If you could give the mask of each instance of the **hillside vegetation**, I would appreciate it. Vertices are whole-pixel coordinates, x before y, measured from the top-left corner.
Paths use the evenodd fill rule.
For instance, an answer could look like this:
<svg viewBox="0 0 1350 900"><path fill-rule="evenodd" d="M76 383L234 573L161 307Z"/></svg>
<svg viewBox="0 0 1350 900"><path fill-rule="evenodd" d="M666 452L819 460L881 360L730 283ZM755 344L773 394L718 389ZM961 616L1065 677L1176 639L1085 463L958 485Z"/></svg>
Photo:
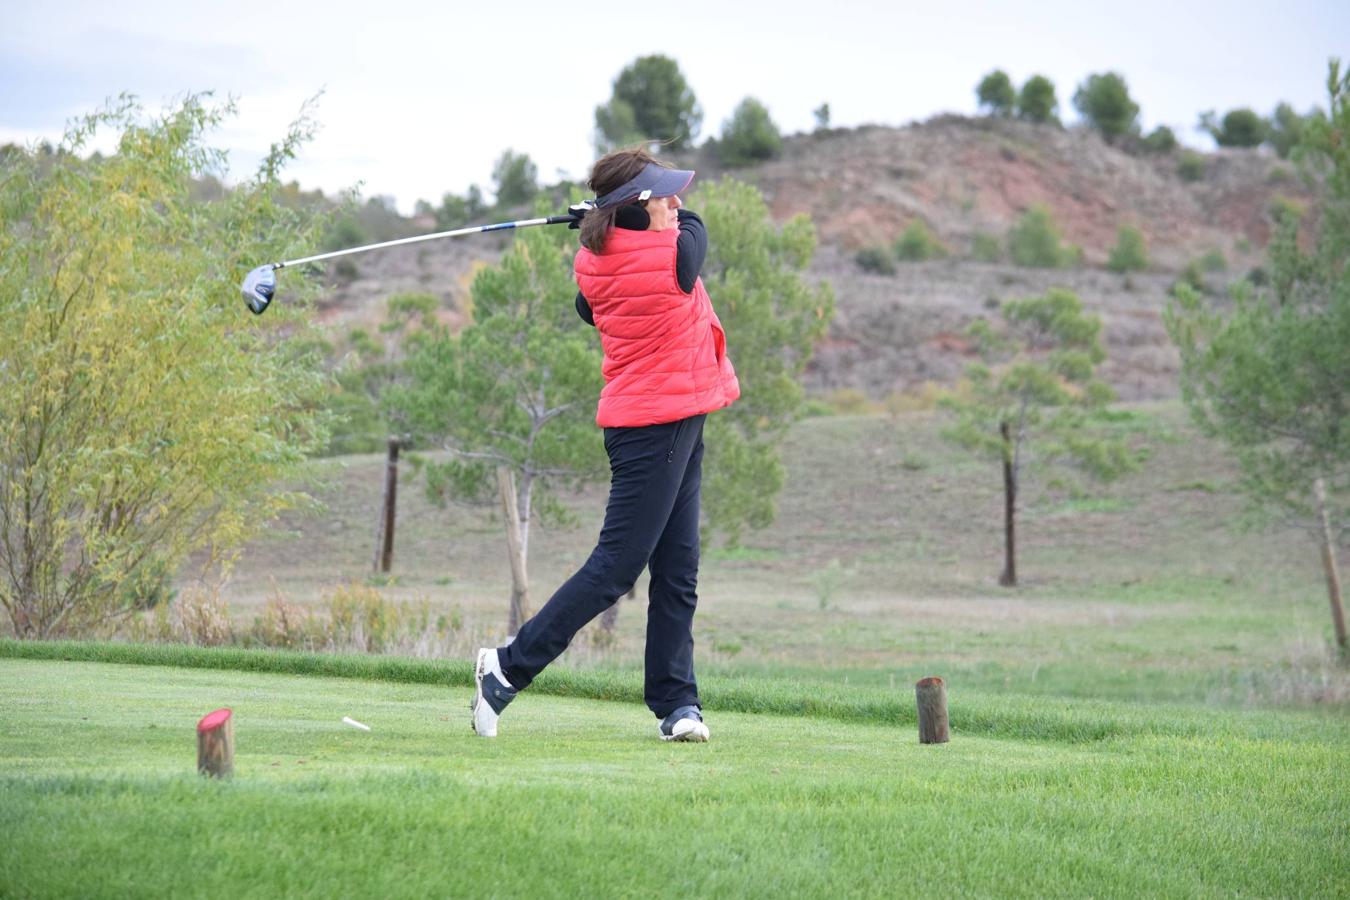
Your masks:
<svg viewBox="0 0 1350 900"><path fill-rule="evenodd" d="M778 222L803 212L811 216L822 241L809 273L834 284L838 311L830 336L806 375L809 390L859 389L876 399L957 378L969 355L958 334L992 303L1042 293L1052 284L1076 290L1089 310L1104 315L1112 384L1126 400L1175 396L1178 361L1159 319L1168 288L1189 267L1215 291L1261 264L1270 232L1272 203L1310 204L1310 195L1286 163L1260 149L1227 149L1203 155L1188 150L1136 155L1108 144L1093 131L1001 119L945 116L900 128L872 126L788 136L777 158L728 171L710 149L688 151L675 160L700 171L688 203L697 209L699 184L728 174L761 188ZM497 260L506 240L487 237L388 250L357 258L349 277L332 279L321 303L321 315L341 332L380 319L384 298L403 291L428 291L441 299L440 318L453 325L464 322L469 284L476 267ZM1060 270L1025 269L1006 262L1003 246L1008 231L1025 211L1044 206L1061 229L1066 247L1081 248L1081 261ZM915 221L924 223L945 251L943 259L899 264L892 276L869 274L854 263L854 253L868 244L890 246ZM1105 269L1121 226L1139 228L1149 251L1150 271L1121 275Z"/></svg>

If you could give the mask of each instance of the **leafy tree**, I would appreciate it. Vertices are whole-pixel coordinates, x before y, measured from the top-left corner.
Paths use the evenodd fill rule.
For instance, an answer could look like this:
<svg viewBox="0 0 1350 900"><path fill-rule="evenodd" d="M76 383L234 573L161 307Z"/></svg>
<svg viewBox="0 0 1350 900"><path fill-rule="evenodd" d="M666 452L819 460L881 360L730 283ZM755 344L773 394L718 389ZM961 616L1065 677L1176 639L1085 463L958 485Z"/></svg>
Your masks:
<svg viewBox="0 0 1350 900"><path fill-rule="evenodd" d="M370 243L370 237L363 227L352 215L348 214L333 219L322 240L321 246L324 252L329 252Z"/></svg>
<svg viewBox="0 0 1350 900"><path fill-rule="evenodd" d="M285 282L286 296L261 319L246 314L237 289L241 275L261 262L301 255L314 249L324 226L282 203L281 170L314 131L306 111L264 158L255 176L208 205L191 201L192 180L223 170L224 153L207 145L205 136L235 110L192 95L147 122L134 99L126 97L72 124L55 154L9 156L0 188L0 404L9 413L0 420L0 600L18 636L26 638L85 632L126 617L167 591L145 590L146 580L167 579L194 549L211 548L217 560L299 496L270 488L326 439L319 405L324 386L303 321L304 299L315 287L297 270ZM121 131L115 154L94 159L79 156L105 128Z"/></svg>
<svg viewBox="0 0 1350 900"><path fill-rule="evenodd" d="M755 98L747 97L741 101L723 127L721 140L718 145L718 152L723 162L730 166L741 166L775 157L781 152L782 140L777 127L770 118L767 108Z"/></svg>
<svg viewBox="0 0 1350 900"><path fill-rule="evenodd" d="M896 257L902 261L922 261L945 256L946 250L922 219L914 219L896 241L894 248Z"/></svg>
<svg viewBox="0 0 1350 900"><path fill-rule="evenodd" d="M573 302L576 291L569 264L575 249L568 230L535 228L521 231L498 265L481 270L472 283L473 321L456 336L438 327L420 342L408 360L409 385L385 391L393 414L405 422L419 443L429 442L450 452L445 462L424 462L428 491L433 500L501 501L513 580L508 628L513 635L530 613L527 565L531 522L536 518L566 519L556 496L557 488L578 485L604 475L602 437L593 420L602 382L599 346L576 314Z"/></svg>
<svg viewBox="0 0 1350 900"><path fill-rule="evenodd" d="M1007 239L1009 257L1015 265L1036 268L1059 268L1069 263L1072 251L1062 245L1060 229L1047 207L1037 204L1025 211L1009 231Z"/></svg>
<svg viewBox="0 0 1350 900"><path fill-rule="evenodd" d="M406 359L436 328L435 312L441 304L436 296L428 293L404 292L388 297L384 318L375 334L361 327L350 331L338 352L339 357L333 373L335 384L328 407L334 414L331 438L325 452L330 455L372 452L384 447L388 434L407 431L406 424L391 416L384 402L384 394L397 385L407 383Z"/></svg>
<svg viewBox="0 0 1350 900"><path fill-rule="evenodd" d="M824 337L834 311L833 293L828 283L814 284L804 277L815 248L815 228L803 214L776 228L761 193L752 186L729 179L703 186L689 203L705 218L711 242L702 275L728 336L728 350L741 382L742 396L733 406L708 417L703 500L709 541L719 532L734 546L746 527L759 528L771 523L784 478L778 447L789 426L804 414L804 395L799 379L817 343Z"/></svg>
<svg viewBox="0 0 1350 900"><path fill-rule="evenodd" d="M1006 72L996 69L985 75L978 85L976 90L979 106L992 115L1009 118L1014 112L1017 101L1017 91Z"/></svg>
<svg viewBox="0 0 1350 900"><path fill-rule="evenodd" d="M596 143L601 152L641 141L663 141L670 150L679 150L691 145L698 134L702 120L702 112L693 93L675 60L660 54L640 57L624 68L614 82L610 102L595 109Z"/></svg>
<svg viewBox="0 0 1350 900"><path fill-rule="evenodd" d="M1017 101L1017 114L1021 118L1032 122L1058 124L1059 120L1057 115L1058 103L1053 82L1045 76L1035 74L1024 83Z"/></svg>
<svg viewBox="0 0 1350 900"><path fill-rule="evenodd" d="M597 107L595 111L595 143L597 151L603 154L622 147L649 142L651 138L645 138L637 122L635 109L626 101L614 96L607 104Z"/></svg>
<svg viewBox="0 0 1350 900"><path fill-rule="evenodd" d="M1345 262L1350 252L1350 78L1333 59L1328 80L1330 116L1309 123L1299 150L1307 167L1321 176L1320 224L1312 250L1300 248L1298 215L1284 215L1269 249L1270 288L1258 294L1248 282L1238 285L1232 309L1207 309L1199 293L1180 285L1164 320L1181 353L1183 398L1200 428L1224 441L1235 453L1243 475L1242 485L1256 510L1281 513L1311 531L1318 546L1328 590L1335 640L1343 653L1349 651L1337 555L1337 534L1350 520L1350 271Z"/></svg>
<svg viewBox="0 0 1350 900"><path fill-rule="evenodd" d="M1099 74L1092 74L1077 89L1073 98L1073 104L1083 118L1109 142L1124 136L1139 133L1138 118L1140 109L1130 96L1125 79L1115 71Z"/></svg>
<svg viewBox="0 0 1350 900"><path fill-rule="evenodd" d="M817 131L824 131L830 129L831 111L829 102L824 102L812 112L815 120L815 127Z"/></svg>
<svg viewBox="0 0 1350 900"><path fill-rule="evenodd" d="M1143 138L1143 146L1148 152L1162 154L1169 153L1177 148L1178 142L1174 132L1168 126L1160 125Z"/></svg>
<svg viewBox="0 0 1350 900"><path fill-rule="evenodd" d="M508 148L496 161L493 171L493 178L496 189L496 202L499 207L511 207L532 202L538 192L537 175L537 167L527 154L517 154Z"/></svg>
<svg viewBox="0 0 1350 900"><path fill-rule="evenodd" d="M1225 114L1221 122L1216 120L1216 113L1209 111L1202 114L1200 118L1200 128L1212 136L1220 147L1256 147L1266 139L1269 127L1267 122L1258 114L1249 108L1240 108L1232 110Z"/></svg>
<svg viewBox="0 0 1350 900"><path fill-rule="evenodd" d="M1293 149L1301 142L1308 123L1325 120L1325 115L1321 109L1314 108L1305 115L1298 114L1289 103L1281 102L1275 109L1269 122L1266 141L1276 152L1281 159L1289 158Z"/></svg>
<svg viewBox="0 0 1350 900"><path fill-rule="evenodd" d="M352 219L361 233L365 236L364 242L390 240L408 236L415 231L408 220L399 214L394 197L387 195L378 195L367 198L365 203L357 203L354 195L344 199L342 207Z"/></svg>
<svg viewBox="0 0 1350 900"><path fill-rule="evenodd" d="M464 196L448 192L442 196L440 205L434 209L434 213L438 227L446 230L465 226L475 222L482 217L488 208L484 200L481 188L477 185L471 185Z"/></svg>
<svg viewBox="0 0 1350 900"><path fill-rule="evenodd" d="M1136 467L1137 457L1119 434L1116 419L1105 407L1113 393L1095 372L1106 356L1100 340L1101 318L1084 312L1078 297L1066 289L1053 288L1044 296L1004 304L999 322L978 319L968 331L983 360L967 369L968 390L947 393L941 405L955 420L943 433L948 440L1002 464L1004 491L1005 564L999 584L1016 586L1016 517L1024 467L1031 461L1032 437L1040 464L1066 463L1096 480L1108 481Z"/></svg>
<svg viewBox="0 0 1350 900"><path fill-rule="evenodd" d="M1149 267L1146 243L1142 232L1134 226L1124 225L1118 229L1117 241L1110 253L1107 266L1112 272L1125 273L1136 271L1144 271Z"/></svg>

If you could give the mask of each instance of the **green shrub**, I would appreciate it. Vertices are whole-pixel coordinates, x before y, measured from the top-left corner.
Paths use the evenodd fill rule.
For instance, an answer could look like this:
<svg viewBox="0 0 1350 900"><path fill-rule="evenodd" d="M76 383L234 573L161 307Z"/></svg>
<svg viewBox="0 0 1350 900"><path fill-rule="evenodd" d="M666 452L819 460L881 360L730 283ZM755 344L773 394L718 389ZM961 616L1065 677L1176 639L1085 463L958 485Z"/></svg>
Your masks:
<svg viewBox="0 0 1350 900"><path fill-rule="evenodd" d="M1306 211L1302 203L1282 195L1275 195L1268 202L1268 213L1275 224L1281 223L1287 219L1301 220Z"/></svg>
<svg viewBox="0 0 1350 900"><path fill-rule="evenodd" d="M1060 231L1048 209L1040 204L1025 211L1008 233L1008 256L1016 265L1035 268L1059 268L1068 262L1069 251L1062 246Z"/></svg>
<svg viewBox="0 0 1350 900"><path fill-rule="evenodd" d="M323 643L323 628L307 608L291 602L274 585L261 614L255 618L250 636L252 643L271 648L301 649L312 650Z"/></svg>
<svg viewBox="0 0 1350 900"><path fill-rule="evenodd" d="M804 403L802 410L802 414L805 418L826 417L834 415L834 408L826 401L819 398L808 398Z"/></svg>
<svg viewBox="0 0 1350 900"><path fill-rule="evenodd" d="M1207 167L1205 156L1194 151L1186 150L1182 154L1177 166L1177 173L1185 182L1196 182L1203 178Z"/></svg>
<svg viewBox="0 0 1350 900"><path fill-rule="evenodd" d="M999 240L993 235L985 233L976 233L972 239L971 256L975 261L990 263L999 262L1002 258L1002 250Z"/></svg>
<svg viewBox="0 0 1350 900"><path fill-rule="evenodd" d="M902 261L921 261L946 256L946 250L929 228L922 220L915 218L896 241L894 247L895 256Z"/></svg>
<svg viewBox="0 0 1350 900"><path fill-rule="evenodd" d="M332 271L334 276L339 283L349 283L360 277L360 268L349 258L344 257L337 260L334 264Z"/></svg>
<svg viewBox="0 0 1350 900"><path fill-rule="evenodd" d="M1203 267L1198 260L1191 260L1181 272L1177 282L1172 286L1174 294L1178 285L1183 284L1201 293L1208 292L1209 286L1206 280Z"/></svg>
<svg viewBox="0 0 1350 900"><path fill-rule="evenodd" d="M816 572L812 578L816 591L819 609L823 611L828 610L843 578L844 572L839 559L833 557L827 564Z"/></svg>
<svg viewBox="0 0 1350 900"><path fill-rule="evenodd" d="M1200 257L1199 262L1202 269L1207 272L1221 272L1226 271L1228 267L1228 263L1225 256L1221 250L1217 248L1212 248Z"/></svg>
<svg viewBox="0 0 1350 900"><path fill-rule="evenodd" d="M1174 132L1168 126L1160 125L1143 138L1144 149L1151 153L1165 154L1171 152L1177 148L1178 142Z"/></svg>
<svg viewBox="0 0 1350 900"><path fill-rule="evenodd" d="M746 97L736 108L731 117L724 124L718 150L721 159L727 166L740 166L776 157L781 150L782 140L778 129L771 119L767 109L762 103L751 97Z"/></svg>
<svg viewBox="0 0 1350 900"><path fill-rule="evenodd" d="M868 246L860 249L855 256L856 263L865 271L879 274L890 275L895 273L896 269L894 258L883 246Z"/></svg>
<svg viewBox="0 0 1350 900"><path fill-rule="evenodd" d="M1112 272L1125 273L1136 271L1145 271L1148 267L1148 261L1146 243L1142 232L1137 228L1127 225L1119 227L1116 243L1110 253L1107 266Z"/></svg>
<svg viewBox="0 0 1350 900"><path fill-rule="evenodd" d="M323 252L330 252L370 243L370 235L352 215L345 215L332 221L321 242L321 248Z"/></svg>
<svg viewBox="0 0 1350 900"><path fill-rule="evenodd" d="M834 412L841 415L868 415L877 412L880 405L871 400L864 391L856 388L839 388L827 395L827 401Z"/></svg>
<svg viewBox="0 0 1350 900"><path fill-rule="evenodd" d="M414 641L419 637L438 631L443 623L432 619L429 603L425 600L414 602L400 602L387 599L375 588L354 582L336 588L326 599L328 618L326 628L319 630L327 646L338 650L349 649L372 653L383 652L402 642Z"/></svg>
<svg viewBox="0 0 1350 900"><path fill-rule="evenodd" d="M1221 121L1216 121L1216 114L1212 111L1201 114L1200 127L1211 135L1220 147L1255 147L1264 142L1269 132L1269 125L1264 118L1249 108L1240 108L1228 111Z"/></svg>

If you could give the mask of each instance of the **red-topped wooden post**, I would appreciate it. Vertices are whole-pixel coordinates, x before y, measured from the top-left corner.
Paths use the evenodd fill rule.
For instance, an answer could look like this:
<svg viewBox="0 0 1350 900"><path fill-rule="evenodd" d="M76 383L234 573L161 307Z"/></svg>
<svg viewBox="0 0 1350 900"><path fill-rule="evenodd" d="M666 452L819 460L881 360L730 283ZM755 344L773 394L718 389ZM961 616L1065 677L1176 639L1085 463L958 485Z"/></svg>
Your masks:
<svg viewBox="0 0 1350 900"><path fill-rule="evenodd" d="M215 777L229 777L233 771L233 757L234 745L232 719L232 711L228 708L222 708L208 714L200 720L197 726L198 748L198 765L199 773Z"/></svg>
<svg viewBox="0 0 1350 900"><path fill-rule="evenodd" d="M916 685L916 696L918 715L919 739L922 744L943 743L949 741L949 729L945 683L941 677L931 676L919 680Z"/></svg>

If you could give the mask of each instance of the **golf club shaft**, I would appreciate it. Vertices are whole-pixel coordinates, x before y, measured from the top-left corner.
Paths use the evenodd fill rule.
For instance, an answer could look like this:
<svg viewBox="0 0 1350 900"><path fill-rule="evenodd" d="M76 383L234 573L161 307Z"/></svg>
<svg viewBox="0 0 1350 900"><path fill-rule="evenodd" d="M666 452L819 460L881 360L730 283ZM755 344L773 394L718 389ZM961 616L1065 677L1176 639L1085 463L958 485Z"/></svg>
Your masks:
<svg viewBox="0 0 1350 900"><path fill-rule="evenodd" d="M547 217L470 227L394 240L335 251L271 264L274 270L290 266L401 245L437 239L540 225L569 223L573 221L573 216L553 216Z"/></svg>

